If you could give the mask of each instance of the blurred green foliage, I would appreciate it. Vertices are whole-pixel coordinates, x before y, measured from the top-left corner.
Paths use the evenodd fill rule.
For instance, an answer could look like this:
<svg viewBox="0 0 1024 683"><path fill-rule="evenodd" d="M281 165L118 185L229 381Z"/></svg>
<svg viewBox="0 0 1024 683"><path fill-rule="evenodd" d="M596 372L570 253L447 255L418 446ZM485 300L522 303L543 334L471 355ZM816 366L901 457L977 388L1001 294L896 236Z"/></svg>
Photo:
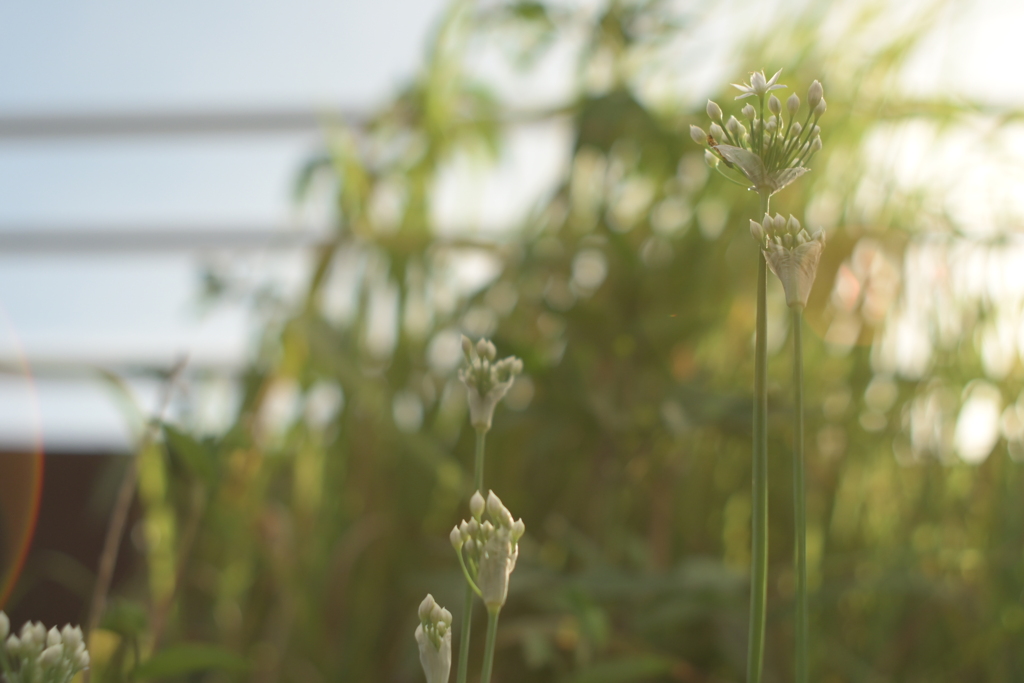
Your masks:
<svg viewBox="0 0 1024 683"><path fill-rule="evenodd" d="M142 674L206 681L421 681L413 638L418 603L429 590L460 619L462 584L446 532L466 514L473 446L462 388L455 378L459 333L493 338L500 353L522 357L527 371L498 411L488 440L487 483L528 526L499 633L495 680L588 683L628 681L738 681L744 671L750 532L750 435L755 245L746 230L758 197L711 174L686 129L691 122L706 125L703 100L658 96L671 75L699 65L701 37L714 30L715 4L683 11L656 0L613 0L592 14L533 2L453 6L441 26L420 76L391 102L358 125L330 124L328 149L301 172L300 202L326 180L336 193L336 231L314 256L302 300L275 312L259 355L244 378L244 397L232 428L214 437L193 436L187 426L165 428L162 448L140 454L140 491L147 517L148 588L130 597L146 608L107 626L141 647ZM825 147L811 173L776 198L772 209L804 218L807 207L827 207L833 224L807 315L806 353L812 670L817 681L1024 681L1024 516L1018 498L1023 476L1002 441L982 464L964 465L944 446L933 454L912 439L912 407L934 398L944 445L968 382L985 374L969 327L916 378L879 367L879 336L899 296L901 263L931 204L876 177L885 192L864 203L865 140L881 127L922 120L951 127L970 107L913 99L897 88L900 69L927 30L930 13L894 28L884 6L816 3L734 43L740 47L715 99L733 112L731 83L752 69L783 70L783 81L800 94L815 77L826 85ZM437 178L457 159L493 160L516 125L559 120L572 131L570 159L559 183L515 230L498 235L455 233L436 222ZM771 550L767 681L791 676L792 530L787 333L781 289L771 282ZM510 105L475 78L469 63L481 45L504 45L511 64L530 70L563 40L576 41L581 60L563 106L535 112ZM486 263L495 275L473 290L461 289L456 274L465 262ZM125 657L96 666L99 680L119 680L136 661ZM1008 403L1021 387L1016 369L999 387ZM176 646L194 657L174 670ZM821 27L845 21L828 39Z"/></svg>

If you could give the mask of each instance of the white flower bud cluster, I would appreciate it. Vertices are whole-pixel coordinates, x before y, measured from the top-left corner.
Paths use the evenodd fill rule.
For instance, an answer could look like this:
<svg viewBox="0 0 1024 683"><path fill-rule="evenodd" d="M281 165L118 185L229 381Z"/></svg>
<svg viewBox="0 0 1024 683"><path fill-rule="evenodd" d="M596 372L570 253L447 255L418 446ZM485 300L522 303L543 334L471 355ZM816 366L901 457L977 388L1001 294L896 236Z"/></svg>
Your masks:
<svg viewBox="0 0 1024 683"><path fill-rule="evenodd" d="M751 220L750 225L752 236L762 246L768 266L783 284L788 306L802 310L806 306L825 242L825 233L820 229L813 236L802 228L799 221L791 214L788 220L778 213L774 218L766 214L761 223Z"/></svg>
<svg viewBox="0 0 1024 683"><path fill-rule="evenodd" d="M754 97L758 98L758 108L748 102L740 112L750 124L750 131L732 115L723 125L723 111L717 103L708 100L707 112L712 121L709 134L695 124L690 127L691 138L697 143L707 147L706 162L715 168L719 159L729 168L737 170L744 175L756 191L774 194L798 178L808 170L807 165L822 146L818 121L826 110L822 86L816 79L808 89L807 113L803 123L795 120L802 104L796 93L787 98L784 109L780 99L769 92L786 86L777 83L781 70L768 80L762 72L753 72L750 84L733 84L743 93L735 99Z"/></svg>
<svg viewBox="0 0 1024 683"><path fill-rule="evenodd" d="M450 612L436 603L429 593L421 603L418 611L420 623L415 632L415 638L419 648L420 661L428 683L448 683L451 665L451 632L452 616Z"/></svg>
<svg viewBox="0 0 1024 683"><path fill-rule="evenodd" d="M450 540L458 555L467 577L474 589L481 597L489 611L499 610L506 602L509 579L518 558L518 542L526 530L522 519L516 520L492 490L485 501L480 492L476 492L470 500L471 519L453 528L450 534Z"/></svg>
<svg viewBox="0 0 1024 683"><path fill-rule="evenodd" d="M481 339L474 345L468 337L462 336L462 344L467 364L459 373L459 378L467 387L471 423L476 429L485 431L490 429L496 405L505 395L513 384L515 377L523 371L523 362L514 355L496 362L497 351L493 343L485 339Z"/></svg>
<svg viewBox="0 0 1024 683"><path fill-rule="evenodd" d="M68 683L78 672L89 668L90 658L85 645L81 628L67 624L61 631L54 627L48 630L40 622L26 622L18 634L11 633L9 617L0 610L0 640L5 644L0 659L6 681L13 683L20 681L27 683L38 681L49 683Z"/></svg>

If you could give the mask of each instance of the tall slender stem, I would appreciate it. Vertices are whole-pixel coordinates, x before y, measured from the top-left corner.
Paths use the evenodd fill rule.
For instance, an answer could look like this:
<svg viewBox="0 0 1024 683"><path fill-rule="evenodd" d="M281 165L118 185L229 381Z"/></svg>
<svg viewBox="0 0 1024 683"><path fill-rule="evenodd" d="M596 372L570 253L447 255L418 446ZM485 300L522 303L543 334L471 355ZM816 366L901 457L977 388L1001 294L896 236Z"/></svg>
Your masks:
<svg viewBox="0 0 1024 683"><path fill-rule="evenodd" d="M472 618L474 603L474 594L472 588L467 582L465 593L459 652L459 659L457 673L457 683L466 683L468 671L469 648L471 636ZM475 489L483 495L484 487L484 461L486 430L477 428L475 434L475 456L474 479Z"/></svg>
<svg viewBox="0 0 1024 683"><path fill-rule="evenodd" d="M762 675L765 641L768 565L768 471L767 448L767 318L766 303L767 267L763 251L758 248L758 272L755 344L755 357L752 482L752 557L750 626L749 630L747 683L760 683ZM768 213L770 195L765 190L761 195L762 216Z"/></svg>
<svg viewBox="0 0 1024 683"><path fill-rule="evenodd" d="M795 395L793 468L794 484L795 550L796 575L795 634L795 683L808 683L808 622L807 589L806 528L806 497L804 447L804 418L802 329L802 311L798 308L792 308L792 322L794 345L794 371L793 378Z"/></svg>
<svg viewBox="0 0 1024 683"><path fill-rule="evenodd" d="M480 682L482 683L490 683L493 664L498 618L500 611L500 609L488 610L488 627L486 641L485 652Z"/></svg>
<svg viewBox="0 0 1024 683"><path fill-rule="evenodd" d="M486 433L486 429L476 428L475 455L475 488L484 496L486 496L484 485L484 452Z"/></svg>
<svg viewBox="0 0 1024 683"><path fill-rule="evenodd" d="M467 582L466 584L460 641L459 654L459 659L457 673L457 683L466 683L468 667L469 649L472 620L472 612L474 604L473 600L474 596L472 588Z"/></svg>

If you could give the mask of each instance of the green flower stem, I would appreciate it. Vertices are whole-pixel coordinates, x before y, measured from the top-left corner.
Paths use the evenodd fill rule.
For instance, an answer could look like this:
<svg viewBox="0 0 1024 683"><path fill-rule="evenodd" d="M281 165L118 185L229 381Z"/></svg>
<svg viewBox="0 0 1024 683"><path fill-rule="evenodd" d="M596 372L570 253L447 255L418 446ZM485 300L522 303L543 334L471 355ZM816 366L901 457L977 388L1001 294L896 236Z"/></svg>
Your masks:
<svg viewBox="0 0 1024 683"><path fill-rule="evenodd" d="M475 455L475 489L480 492L482 496L486 496L484 486L484 450L486 434L487 429L476 428Z"/></svg>
<svg viewBox="0 0 1024 683"><path fill-rule="evenodd" d="M472 620L472 611L474 603L474 590L467 580L466 585L459 652L459 660L457 674L457 683L466 683L468 667L469 649Z"/></svg>
<svg viewBox="0 0 1024 683"><path fill-rule="evenodd" d="M500 608L492 610L488 609L488 626L485 651L481 676L480 683L490 683L492 671L498 619Z"/></svg>
<svg viewBox="0 0 1024 683"><path fill-rule="evenodd" d="M752 482L752 557L750 626L749 630L747 683L761 683L765 642L768 566L768 485L767 432L767 317L766 304L767 266L763 252L759 247L758 258L757 311L756 315ZM762 216L768 213L770 194L765 190L761 195Z"/></svg>
<svg viewBox="0 0 1024 683"><path fill-rule="evenodd" d="M466 575L467 584L465 594L459 652L459 659L457 673L457 683L466 683L468 671L468 665L472 620L472 613L474 605L474 587ZM475 447L475 472L474 477L475 489L483 495L484 487L484 459L486 434L487 430L478 428L476 432ZM466 571L463 564L463 571ZM460 562L462 561L460 552Z"/></svg>
<svg viewBox="0 0 1024 683"><path fill-rule="evenodd" d="M804 450L804 401L803 388L802 313L799 308L792 308L792 323L794 343L794 373L793 377L795 394L794 450L793 454L795 535L796 543L795 553L796 569L795 639L795 683L808 683L808 625L806 535L806 496Z"/></svg>

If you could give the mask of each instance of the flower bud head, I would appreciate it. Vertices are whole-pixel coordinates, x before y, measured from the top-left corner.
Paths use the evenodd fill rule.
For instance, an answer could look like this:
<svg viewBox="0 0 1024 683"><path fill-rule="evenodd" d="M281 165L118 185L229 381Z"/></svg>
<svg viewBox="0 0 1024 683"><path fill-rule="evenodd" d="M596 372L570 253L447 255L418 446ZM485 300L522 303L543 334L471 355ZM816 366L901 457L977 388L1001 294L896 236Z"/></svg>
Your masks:
<svg viewBox="0 0 1024 683"><path fill-rule="evenodd" d="M766 236L764 229L761 224L751 219L750 222L750 231L754 240L760 244L764 243Z"/></svg>
<svg viewBox="0 0 1024 683"><path fill-rule="evenodd" d="M707 137L705 132L700 127L690 124L690 135L694 142L701 145L706 145L707 141Z"/></svg>
<svg viewBox="0 0 1024 683"><path fill-rule="evenodd" d="M75 664L78 669L87 669L90 664L90 656L87 650L83 649L75 655Z"/></svg>
<svg viewBox="0 0 1024 683"><path fill-rule="evenodd" d="M464 541L462 534L458 526L454 526L450 534L450 541L455 550L458 551L462 548Z"/></svg>
<svg viewBox="0 0 1024 683"><path fill-rule="evenodd" d="M517 543L522 536L525 532L525 525L522 519L520 518L513 523L511 527L511 535L513 543Z"/></svg>
<svg viewBox="0 0 1024 683"><path fill-rule="evenodd" d="M47 646L51 646L56 645L61 643L61 637L60 633L55 625L47 632L46 643Z"/></svg>
<svg viewBox="0 0 1024 683"><path fill-rule="evenodd" d="M776 214L773 220L773 230L777 233L781 233L785 230L786 221L785 217L780 214Z"/></svg>
<svg viewBox="0 0 1024 683"><path fill-rule="evenodd" d="M712 123L710 127L710 134L713 139L717 142L723 142L726 138L725 132L722 128L718 123Z"/></svg>
<svg viewBox="0 0 1024 683"><path fill-rule="evenodd" d="M718 104L708 99L706 110L708 115L713 121L720 122L722 121L723 114L722 110Z"/></svg>
<svg viewBox="0 0 1024 683"><path fill-rule="evenodd" d="M776 116L772 115L768 120L766 124L765 128L767 132L773 132L777 127L777 120Z"/></svg>
<svg viewBox="0 0 1024 683"><path fill-rule="evenodd" d="M768 107L771 112L776 115L781 114L781 102L774 94L769 97L768 103Z"/></svg>
<svg viewBox="0 0 1024 683"><path fill-rule="evenodd" d="M794 138L799 136L802 131L802 125L798 122L793 122L791 126L791 134Z"/></svg>
<svg viewBox="0 0 1024 683"><path fill-rule="evenodd" d="M712 169L717 168L719 162L719 158L709 150L705 150L704 156L704 160L707 165Z"/></svg>
<svg viewBox="0 0 1024 683"><path fill-rule="evenodd" d="M494 532L494 528L493 524L489 521L484 521L480 526L481 532L485 539L493 536Z"/></svg>
<svg viewBox="0 0 1024 683"><path fill-rule="evenodd" d="M10 622L8 617L4 611L0 611L0 640L6 639L10 632Z"/></svg>
<svg viewBox="0 0 1024 683"><path fill-rule="evenodd" d="M21 647L21 641L17 635L12 634L6 639L5 645L7 652L10 656L16 656L19 654Z"/></svg>
<svg viewBox="0 0 1024 683"><path fill-rule="evenodd" d="M433 625L443 621L443 608L439 605L435 603L432 608L430 612L430 621Z"/></svg>
<svg viewBox="0 0 1024 683"><path fill-rule="evenodd" d="M475 551L476 547L476 543L473 538L469 538L464 544L463 548L465 553L471 554Z"/></svg>
<svg viewBox="0 0 1024 683"><path fill-rule="evenodd" d="M821 137L815 137L811 143L810 149L811 153L814 153L821 150L822 146Z"/></svg>
<svg viewBox="0 0 1024 683"><path fill-rule="evenodd" d="M483 514L485 507L485 501L479 490L473 494L470 500L469 505L472 516L476 519L479 519Z"/></svg>
<svg viewBox="0 0 1024 683"><path fill-rule="evenodd" d="M825 112L827 107L826 102L823 97L814 108L814 113L815 119L820 118Z"/></svg>
<svg viewBox="0 0 1024 683"><path fill-rule="evenodd" d="M800 98L793 92L787 100L787 110L790 116L794 116L799 109L800 103Z"/></svg>
<svg viewBox="0 0 1024 683"><path fill-rule="evenodd" d="M461 340L462 348L467 361L472 362L473 349L473 345L470 339L466 336L462 334Z"/></svg>
<svg viewBox="0 0 1024 683"><path fill-rule="evenodd" d="M756 112L752 105L748 103L742 108L741 112L749 121L753 121L756 116Z"/></svg>
<svg viewBox="0 0 1024 683"><path fill-rule="evenodd" d="M808 105L811 110L815 109L823 98L823 88L819 81L814 80L808 90Z"/></svg>
<svg viewBox="0 0 1024 683"><path fill-rule="evenodd" d="M425 623L430 620L431 613L436 604L431 594L428 594L421 603L418 609L418 615L421 621Z"/></svg>

